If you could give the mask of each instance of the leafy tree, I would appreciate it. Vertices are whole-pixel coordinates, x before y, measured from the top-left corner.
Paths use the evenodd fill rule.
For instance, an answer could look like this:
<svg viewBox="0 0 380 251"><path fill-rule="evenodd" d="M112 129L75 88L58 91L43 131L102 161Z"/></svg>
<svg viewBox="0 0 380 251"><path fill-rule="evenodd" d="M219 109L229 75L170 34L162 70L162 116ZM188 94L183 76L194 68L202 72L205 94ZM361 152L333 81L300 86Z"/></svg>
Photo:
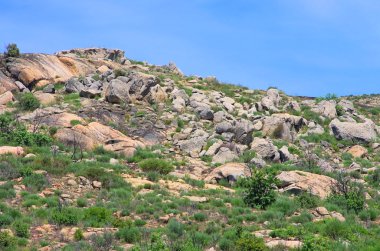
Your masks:
<svg viewBox="0 0 380 251"><path fill-rule="evenodd" d="M274 175L273 173L267 173L261 170L254 170L251 177L245 178L239 180L238 185L243 188L243 196L244 202L248 205L252 207L259 207L264 209L275 201L276 193L275 194L276 185L279 181Z"/></svg>
<svg viewBox="0 0 380 251"><path fill-rule="evenodd" d="M20 55L20 51L16 44L15 43L11 43L7 45L6 48L5 56L8 57L19 57Z"/></svg>

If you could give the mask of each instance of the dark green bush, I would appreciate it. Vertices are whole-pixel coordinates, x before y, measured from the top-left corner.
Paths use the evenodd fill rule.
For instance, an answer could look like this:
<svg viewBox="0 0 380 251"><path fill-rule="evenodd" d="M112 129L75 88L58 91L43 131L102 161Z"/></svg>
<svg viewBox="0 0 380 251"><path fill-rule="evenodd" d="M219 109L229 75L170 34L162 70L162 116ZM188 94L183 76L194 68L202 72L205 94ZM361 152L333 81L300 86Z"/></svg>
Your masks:
<svg viewBox="0 0 380 251"><path fill-rule="evenodd" d="M20 51L17 45L18 44L12 43L11 43L6 46L5 56L8 57L19 57L20 55Z"/></svg>
<svg viewBox="0 0 380 251"><path fill-rule="evenodd" d="M80 207L86 207L87 205L87 200L84 198L78 198L77 201L77 206Z"/></svg>
<svg viewBox="0 0 380 251"><path fill-rule="evenodd" d="M53 210L51 217L52 222L59 225L77 225L77 224L79 221L79 212L77 209L68 207L65 207L60 210L58 209Z"/></svg>
<svg viewBox="0 0 380 251"><path fill-rule="evenodd" d="M21 110L28 111L32 111L40 107L40 101L32 94L34 93L22 93L18 98L19 103L18 105Z"/></svg>
<svg viewBox="0 0 380 251"><path fill-rule="evenodd" d="M309 192L301 192L296 198L296 200L302 208L313 208L317 207L319 202L319 198L318 197L313 195Z"/></svg>
<svg viewBox="0 0 380 251"><path fill-rule="evenodd" d="M112 220L112 213L110 210L103 207L91 207L84 210L84 215L83 219L88 226L93 227L102 227L104 226Z"/></svg>
<svg viewBox="0 0 380 251"><path fill-rule="evenodd" d="M201 213L195 213L193 216L196 221L202 222L206 220L207 218L207 216L205 214Z"/></svg>
<svg viewBox="0 0 380 251"><path fill-rule="evenodd" d="M157 172L161 174L167 174L172 171L174 169L172 164L162 159L154 158L148 158L150 159L141 160L143 161L139 162L139 166L143 171L148 172Z"/></svg>
<svg viewBox="0 0 380 251"><path fill-rule="evenodd" d="M243 178L238 181L238 185L243 188L243 196L244 202L248 205L252 207L259 207L264 209L275 201L276 194L275 192L278 181L275 176L271 173L266 173L261 170L255 170L252 175L252 177Z"/></svg>
<svg viewBox="0 0 380 251"><path fill-rule="evenodd" d="M141 240L142 236L140 231L139 228L135 227L126 227L119 229L120 230L116 233L116 237L119 239L123 239L125 242L130 243L135 243Z"/></svg>
<svg viewBox="0 0 380 251"><path fill-rule="evenodd" d="M13 223L13 225L14 231L15 229L16 236L23 238L28 238L29 236L29 225L26 223L20 220L19 220Z"/></svg>

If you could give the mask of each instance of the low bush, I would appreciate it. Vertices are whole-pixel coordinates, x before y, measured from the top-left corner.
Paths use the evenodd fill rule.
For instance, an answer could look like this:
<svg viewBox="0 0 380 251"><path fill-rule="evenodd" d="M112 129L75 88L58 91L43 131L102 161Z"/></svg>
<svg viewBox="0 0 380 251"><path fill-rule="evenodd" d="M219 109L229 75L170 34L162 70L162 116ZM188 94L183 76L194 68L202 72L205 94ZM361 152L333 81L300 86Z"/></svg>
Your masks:
<svg viewBox="0 0 380 251"><path fill-rule="evenodd" d="M8 233L10 232L4 231L2 232L0 232L0 250L16 250L17 243L15 238Z"/></svg>
<svg viewBox="0 0 380 251"><path fill-rule="evenodd" d="M150 159L146 159L139 162L139 166L143 171L148 172L157 172L161 174L167 174L172 171L174 170L173 165L169 162L162 159L154 158L148 158Z"/></svg>
<svg viewBox="0 0 380 251"><path fill-rule="evenodd" d="M25 177L24 177L22 181L23 183L29 191L34 192L38 192L47 187L49 183L47 179L44 175L34 173L30 175Z"/></svg>
<svg viewBox="0 0 380 251"><path fill-rule="evenodd" d="M58 209L53 210L53 211L51 215L51 221L56 224L61 225L75 225L79 222L80 216L80 211L76 210L78 209L67 207L65 207L60 210Z"/></svg>
<svg viewBox="0 0 380 251"><path fill-rule="evenodd" d="M253 236L250 234L243 234L243 236L239 238L236 242L236 250L239 251L262 251L269 250L265 245L264 240Z"/></svg>
<svg viewBox="0 0 380 251"><path fill-rule="evenodd" d="M40 101L32 94L34 93L22 93L18 98L19 103L18 104L19 109L26 111L32 111L40 107Z"/></svg>
<svg viewBox="0 0 380 251"><path fill-rule="evenodd" d="M128 162L132 162L137 163L143 160L151 158L159 158L163 157L159 154L155 152L153 152L153 149L149 148L137 148L133 156L127 159Z"/></svg>
<svg viewBox="0 0 380 251"><path fill-rule="evenodd" d="M28 238L29 236L29 225L26 223L20 220L19 220L13 223L13 225L14 231L15 229L16 236L23 238Z"/></svg>
<svg viewBox="0 0 380 251"><path fill-rule="evenodd" d="M207 218L207 216L205 214L201 213L195 213L193 216L196 221L201 222L205 221Z"/></svg>
<svg viewBox="0 0 380 251"><path fill-rule="evenodd" d="M112 218L112 213L110 210L103 207L91 207L84 210L84 215L83 220L85 223L85 225L87 225L91 227L101 227L106 226L107 223L111 222Z"/></svg>
<svg viewBox="0 0 380 251"><path fill-rule="evenodd" d="M74 239L75 241L79 241L83 239L84 237L83 232L82 230L78 228L75 232L74 235Z"/></svg>
<svg viewBox="0 0 380 251"><path fill-rule="evenodd" d="M119 230L116 234L117 239L121 239L128 243L135 243L141 240L142 236L140 231L139 228L135 227L126 227L119 229Z"/></svg>

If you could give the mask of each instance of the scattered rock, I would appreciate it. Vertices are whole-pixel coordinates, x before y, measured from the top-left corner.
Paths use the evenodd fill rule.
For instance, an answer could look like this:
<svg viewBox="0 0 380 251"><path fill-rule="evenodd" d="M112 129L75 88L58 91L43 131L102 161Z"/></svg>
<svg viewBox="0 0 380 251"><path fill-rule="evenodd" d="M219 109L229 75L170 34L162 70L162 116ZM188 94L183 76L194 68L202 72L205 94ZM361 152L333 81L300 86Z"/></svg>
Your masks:
<svg viewBox="0 0 380 251"><path fill-rule="evenodd" d="M361 158L366 155L368 154L368 150L364 147L359 145L355 145L351 147L350 148L347 152L348 153L349 153L355 158Z"/></svg>

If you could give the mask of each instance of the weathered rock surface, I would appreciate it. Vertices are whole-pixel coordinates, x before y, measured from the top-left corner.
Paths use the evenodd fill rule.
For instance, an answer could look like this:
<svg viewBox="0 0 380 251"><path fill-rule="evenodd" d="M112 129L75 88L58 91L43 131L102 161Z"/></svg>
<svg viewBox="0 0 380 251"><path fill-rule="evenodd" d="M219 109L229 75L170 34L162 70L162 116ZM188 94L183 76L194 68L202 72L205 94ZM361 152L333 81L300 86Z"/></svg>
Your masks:
<svg viewBox="0 0 380 251"><path fill-rule="evenodd" d="M277 177L281 182L280 188L282 192L288 192L297 194L303 191L308 192L321 198L326 198L331 192L331 186L336 185L336 180L327 176L301 171L282 171Z"/></svg>
<svg viewBox="0 0 380 251"><path fill-rule="evenodd" d="M144 143L138 140L135 140L127 136L116 130L109 127L96 122L90 122L87 126L83 125L77 125L71 128L63 128L58 130L54 136L60 141L68 145L75 145L84 149L90 150L96 147L101 145L107 150L108 150L125 154L127 156L132 156L137 147L145 147Z"/></svg>
<svg viewBox="0 0 380 251"><path fill-rule="evenodd" d="M265 136L269 136L286 140L290 141L294 141L300 129L306 124L306 120L300 116L296 116L285 113L278 114L274 114L269 117L265 117L263 120L263 126L262 131Z"/></svg>
<svg viewBox="0 0 380 251"><path fill-rule="evenodd" d="M364 123L348 122L341 122L337 119L334 119L329 125L332 132L337 139L344 140L350 140L369 143L377 137L376 129L375 131L376 126L374 122L368 119L366 119Z"/></svg>
<svg viewBox="0 0 380 251"><path fill-rule="evenodd" d="M355 158L360 158L367 154L368 154L368 150L364 147L359 145L355 145L355 146L350 147L350 149L346 151L349 153Z"/></svg>
<svg viewBox="0 0 380 251"><path fill-rule="evenodd" d="M5 146L0 146L0 155L6 154L10 154L18 156L21 156L25 154L23 153L25 153L23 148L21 147Z"/></svg>
<svg viewBox="0 0 380 251"><path fill-rule="evenodd" d="M274 146L272 142L269 140L262 138L254 138L253 142L251 144L251 149L254 151L263 158L266 159L274 161L276 161L280 160L280 155L276 146Z"/></svg>
<svg viewBox="0 0 380 251"><path fill-rule="evenodd" d="M248 168L245 164L239 163L229 163L218 167L213 170L210 174L206 176L205 181L207 182L218 181L224 179L225 179L230 182L235 182L238 178L242 176L245 177L250 176L250 172Z"/></svg>

